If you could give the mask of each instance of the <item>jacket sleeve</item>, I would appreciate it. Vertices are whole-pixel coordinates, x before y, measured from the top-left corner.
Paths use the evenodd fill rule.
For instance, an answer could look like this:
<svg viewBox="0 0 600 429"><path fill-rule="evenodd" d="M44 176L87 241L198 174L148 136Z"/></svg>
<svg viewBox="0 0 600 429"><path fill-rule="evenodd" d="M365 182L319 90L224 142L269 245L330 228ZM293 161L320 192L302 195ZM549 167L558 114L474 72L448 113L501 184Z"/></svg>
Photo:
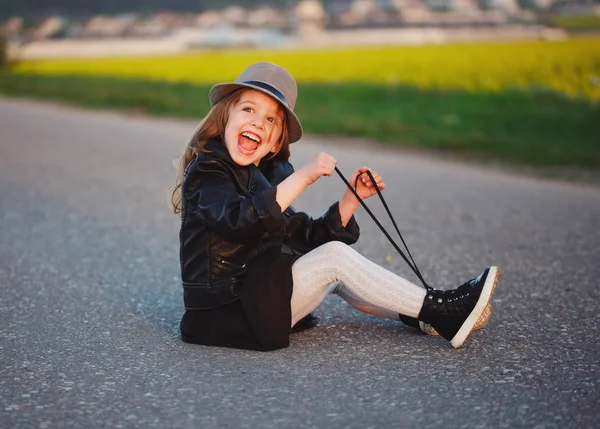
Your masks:
<svg viewBox="0 0 600 429"><path fill-rule="evenodd" d="M305 253L329 241L339 241L349 244L353 244L358 240L360 233L359 227L353 215L345 227L342 224L337 201L319 219L312 219L307 213L301 212L295 212L293 208L286 210L285 214L289 217L285 232L285 242L295 250Z"/></svg>
<svg viewBox="0 0 600 429"><path fill-rule="evenodd" d="M277 186L284 180L288 177L295 172L293 165L288 161L284 161L276 159L264 161L259 164L259 168L265 177L272 185Z"/></svg>
<svg viewBox="0 0 600 429"><path fill-rule="evenodd" d="M273 233L283 230L287 222L276 199L276 187L270 187L250 196L243 195L237 188L231 173L218 162L214 161L198 161L196 172L192 172L186 185L186 196L189 200L194 202L199 220L218 234L229 241L252 245L257 243L265 233Z"/></svg>

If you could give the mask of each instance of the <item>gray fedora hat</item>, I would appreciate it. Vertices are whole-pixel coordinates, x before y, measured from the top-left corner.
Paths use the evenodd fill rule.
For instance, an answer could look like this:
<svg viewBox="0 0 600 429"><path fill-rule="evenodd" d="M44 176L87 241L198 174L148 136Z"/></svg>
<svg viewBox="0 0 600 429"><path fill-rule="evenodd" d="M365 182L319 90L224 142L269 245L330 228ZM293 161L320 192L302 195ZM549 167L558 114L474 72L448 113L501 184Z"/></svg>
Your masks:
<svg viewBox="0 0 600 429"><path fill-rule="evenodd" d="M233 82L216 84L211 89L209 93L209 99L212 107L233 91L240 88L251 88L262 92L272 97L286 108L288 122L289 138L290 143L298 141L302 136L303 130L300 122L294 111L295 105L297 98L297 86L295 81L291 74L284 68L275 64L268 62L260 62L251 65L245 69L239 77Z"/></svg>

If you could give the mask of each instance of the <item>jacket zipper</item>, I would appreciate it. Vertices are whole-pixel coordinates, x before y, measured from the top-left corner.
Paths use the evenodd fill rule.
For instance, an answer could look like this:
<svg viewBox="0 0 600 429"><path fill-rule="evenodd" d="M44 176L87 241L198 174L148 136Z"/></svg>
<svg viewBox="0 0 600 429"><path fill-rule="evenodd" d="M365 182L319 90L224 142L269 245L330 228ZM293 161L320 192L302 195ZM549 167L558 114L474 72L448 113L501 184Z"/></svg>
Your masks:
<svg viewBox="0 0 600 429"><path fill-rule="evenodd" d="M245 268L246 264L244 264L240 266L233 263L222 258L219 258L219 262L225 266L236 269L241 269Z"/></svg>

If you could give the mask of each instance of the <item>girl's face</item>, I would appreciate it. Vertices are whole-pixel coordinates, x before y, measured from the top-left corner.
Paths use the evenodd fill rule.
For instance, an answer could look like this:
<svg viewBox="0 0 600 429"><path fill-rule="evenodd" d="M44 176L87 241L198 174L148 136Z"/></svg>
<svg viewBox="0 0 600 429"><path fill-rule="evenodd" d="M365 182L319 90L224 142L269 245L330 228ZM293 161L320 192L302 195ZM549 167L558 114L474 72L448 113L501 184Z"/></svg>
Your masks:
<svg viewBox="0 0 600 429"><path fill-rule="evenodd" d="M230 156L238 165L245 166L252 164L258 165L261 159L270 152L276 152L279 148L279 141L282 131L285 112L279 103L265 93L251 89L242 91L239 99L231 108L228 121L225 130L225 144Z"/></svg>

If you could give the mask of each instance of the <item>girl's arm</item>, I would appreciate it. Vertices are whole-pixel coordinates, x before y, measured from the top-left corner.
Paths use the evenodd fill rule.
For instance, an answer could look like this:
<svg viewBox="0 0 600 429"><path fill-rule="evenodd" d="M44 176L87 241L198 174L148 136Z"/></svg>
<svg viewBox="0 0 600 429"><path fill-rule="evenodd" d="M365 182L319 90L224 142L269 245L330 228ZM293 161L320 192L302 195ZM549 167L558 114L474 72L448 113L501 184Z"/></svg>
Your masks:
<svg viewBox="0 0 600 429"><path fill-rule="evenodd" d="M305 188L316 181L322 176L332 176L337 161L329 155L324 153L321 153L300 169L281 182L277 187L276 200L281 208L282 212L286 210L289 205L300 195Z"/></svg>
<svg viewBox="0 0 600 429"><path fill-rule="evenodd" d="M345 228L349 221L358 207L360 203L352 193L348 190L346 190L343 195L339 202L339 210L342 224Z"/></svg>
<svg viewBox="0 0 600 429"><path fill-rule="evenodd" d="M299 170L288 177L277 186L276 200L283 212L302 192L305 188L316 181L322 176L331 176L337 163L334 157L324 153L320 154ZM367 174L363 174L370 168L366 167L361 167L354 172L350 180L351 184L355 182L357 177L360 179L356 182L356 191L363 200L375 195L376 191ZM351 191L347 188L339 202L339 209L342 225L346 226L360 203ZM380 190L385 189L385 184L377 173L372 171L372 174Z"/></svg>

